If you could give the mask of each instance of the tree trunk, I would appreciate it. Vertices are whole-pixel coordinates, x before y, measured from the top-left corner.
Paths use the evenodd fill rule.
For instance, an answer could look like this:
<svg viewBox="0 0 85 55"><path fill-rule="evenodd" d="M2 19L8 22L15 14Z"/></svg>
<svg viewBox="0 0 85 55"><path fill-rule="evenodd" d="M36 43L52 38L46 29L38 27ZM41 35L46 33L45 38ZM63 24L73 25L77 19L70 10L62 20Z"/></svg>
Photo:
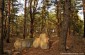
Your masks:
<svg viewBox="0 0 85 55"><path fill-rule="evenodd" d="M85 21L85 0L83 0L83 8L84 20ZM85 37L85 32L84 34L84 39ZM85 30L85 27L84 28ZM85 22L84 22L84 23L85 23Z"/></svg>
<svg viewBox="0 0 85 55"><path fill-rule="evenodd" d="M64 17L61 27L60 40L60 46L61 50L60 48L61 52L62 50L66 51L66 45L67 35L69 22L70 16L70 12L69 14L70 10L70 0L65 0L64 3L65 1L64 5L65 3L64 10Z"/></svg>
<svg viewBox="0 0 85 55"><path fill-rule="evenodd" d="M34 26L35 14L38 2L37 0L33 0L35 1L31 0L30 3L30 16L31 20L30 25L30 37L33 38L34 30ZM33 1L34 4L32 4Z"/></svg>
<svg viewBox="0 0 85 55"><path fill-rule="evenodd" d="M0 0L0 13L1 25L1 31L0 44L0 55L3 55L4 51L3 50L3 22L4 18L3 20L4 16L3 18L4 13L3 15L4 7L4 0Z"/></svg>
<svg viewBox="0 0 85 55"><path fill-rule="evenodd" d="M12 1L12 5L11 3L12 7L12 14L14 18L15 16L14 8L13 4L13 0ZM11 36L13 36L14 33L13 32L14 27L13 26L13 17L12 20L12 25L11 32L12 32Z"/></svg>
<svg viewBox="0 0 85 55"><path fill-rule="evenodd" d="M41 32L46 32L45 27L46 23L45 25L46 21L46 0L43 0L43 4L42 11L42 21Z"/></svg>
<svg viewBox="0 0 85 55"><path fill-rule="evenodd" d="M7 43L10 43L10 39L9 41L10 35L10 0L8 0L8 30L7 41L6 39Z"/></svg>
<svg viewBox="0 0 85 55"><path fill-rule="evenodd" d="M32 0L30 2L30 16L31 20L30 25L30 37L33 38L34 27L33 24L34 21L33 16L32 5Z"/></svg>
<svg viewBox="0 0 85 55"><path fill-rule="evenodd" d="M24 30L23 37L25 40L26 34L26 4L27 0L25 0L25 4L24 15Z"/></svg>
<svg viewBox="0 0 85 55"><path fill-rule="evenodd" d="M60 27L61 15L61 8L60 10L61 6L61 1L57 1L56 4L56 9L57 9L56 13L57 25L57 34L59 38L60 35Z"/></svg>

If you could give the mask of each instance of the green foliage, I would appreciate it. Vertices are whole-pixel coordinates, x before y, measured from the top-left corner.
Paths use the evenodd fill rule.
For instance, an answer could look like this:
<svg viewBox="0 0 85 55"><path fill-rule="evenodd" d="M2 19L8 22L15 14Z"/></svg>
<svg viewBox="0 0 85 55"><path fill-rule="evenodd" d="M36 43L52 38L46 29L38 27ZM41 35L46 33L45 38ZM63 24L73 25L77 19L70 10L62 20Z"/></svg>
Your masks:
<svg viewBox="0 0 85 55"><path fill-rule="evenodd" d="M36 2L35 6L34 4L33 7L31 9L33 9L34 7L35 10L34 14L32 14L30 14L30 5L29 4L27 8L26 6L26 17L27 15L26 20L26 26L29 32L30 28L31 23L30 25L31 19L30 15L32 15L33 16L34 15L34 24L33 23L34 27L34 31L35 29L34 33L36 30L40 30L43 26L42 27L42 22L43 20L43 25L46 26L44 27L48 29L52 29L56 28L58 22L57 15L56 16L55 12L48 12L48 8L49 10L48 5L50 8L52 4L49 4L49 1L45 2L46 1L41 2L45 5L42 5L42 7L38 7L38 8L42 9L38 11L37 7L36 9L37 5L40 5L38 4L37 4L38 0L34 1ZM13 6L11 10L10 21L11 19L11 24L14 28L14 30L16 30L16 26L18 26L18 31L23 33L24 18L24 14L23 14L19 16L15 15L18 13L19 7L17 6L21 5L23 5L17 2L19 1L15 0L10 0L13 1L13 5L12 3ZM78 12L79 11L75 9L75 1L73 0L71 0L71 6L72 10L71 8L72 13L70 13L71 15L70 24L70 28L76 32L82 34L83 32L83 28L84 30L83 26L84 27L83 21L80 20L77 14ZM63 6L65 1L63 0L61 0L61 4L62 6L60 12L61 13L63 13L59 15L61 15L60 19L62 20L58 21L61 23L63 20L63 16L64 12L63 14L64 7L65 6ZM5 11L7 11L6 7L6 3L5 6ZM57 8L55 8L56 12L57 14ZM7 4L7 0L5 1ZM30 3L30 2L31 1L27 2ZM17 21L16 19L17 17Z"/></svg>
<svg viewBox="0 0 85 55"><path fill-rule="evenodd" d="M77 17L72 20L70 20L70 25L71 29L73 29L76 33L80 34L78 35L84 34L84 21L79 19L78 15Z"/></svg>
<svg viewBox="0 0 85 55"><path fill-rule="evenodd" d="M79 33L79 35L84 34L84 22L82 20L78 20L78 22L77 22L75 27L77 28L74 28L77 33Z"/></svg>

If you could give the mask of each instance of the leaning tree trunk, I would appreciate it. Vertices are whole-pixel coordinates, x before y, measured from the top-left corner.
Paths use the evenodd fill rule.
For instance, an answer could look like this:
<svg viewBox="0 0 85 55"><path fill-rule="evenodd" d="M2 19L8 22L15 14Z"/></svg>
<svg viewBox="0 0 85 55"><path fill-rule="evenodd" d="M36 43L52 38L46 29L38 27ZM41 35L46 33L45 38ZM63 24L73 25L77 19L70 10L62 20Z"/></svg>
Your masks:
<svg viewBox="0 0 85 55"><path fill-rule="evenodd" d="M70 10L70 0L65 0L64 3L65 7L64 5L64 18L62 22L60 35L60 48L61 52L62 50L66 51L66 45L67 35L69 22L70 16L70 12L69 14Z"/></svg>
<svg viewBox="0 0 85 55"><path fill-rule="evenodd" d="M0 22L1 28L0 26L1 31L0 42L0 55L3 55L3 19L4 21L3 17L4 5L4 0L0 0L0 16L1 24Z"/></svg>

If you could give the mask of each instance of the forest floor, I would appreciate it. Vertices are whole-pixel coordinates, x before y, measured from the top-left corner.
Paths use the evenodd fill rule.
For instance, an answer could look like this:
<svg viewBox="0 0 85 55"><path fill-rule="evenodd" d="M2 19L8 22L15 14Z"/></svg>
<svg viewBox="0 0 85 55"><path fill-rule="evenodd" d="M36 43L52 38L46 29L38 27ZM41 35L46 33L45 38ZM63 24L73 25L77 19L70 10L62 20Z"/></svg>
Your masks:
<svg viewBox="0 0 85 55"><path fill-rule="evenodd" d="M74 39L73 43L71 43L69 42L71 42L68 37L68 43L70 43L70 45L72 45L71 49L70 47L68 51L67 49L67 52L63 52L63 49L61 53L58 49L59 45L58 47L59 37L52 37L50 38L51 42L51 47L48 49L34 48L35 47L27 48L23 49L20 53L21 54L17 54L17 55L85 55L85 38L80 38L76 36ZM10 52L8 53L12 52L9 50L13 50L14 46L13 48L14 38L9 39L11 40L11 43L8 43L4 42L4 50ZM14 52L10 55L16 55L16 54L14 54L16 52ZM69 46L69 44L67 45ZM15 39L16 39L16 38L15 37Z"/></svg>

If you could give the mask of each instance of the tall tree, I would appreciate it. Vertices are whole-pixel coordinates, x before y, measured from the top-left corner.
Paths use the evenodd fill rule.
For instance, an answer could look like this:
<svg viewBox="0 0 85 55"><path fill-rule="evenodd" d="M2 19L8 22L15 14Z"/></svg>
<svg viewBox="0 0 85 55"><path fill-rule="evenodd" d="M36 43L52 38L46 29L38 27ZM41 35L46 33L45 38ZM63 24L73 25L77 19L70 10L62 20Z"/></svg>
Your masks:
<svg viewBox="0 0 85 55"><path fill-rule="evenodd" d="M68 29L69 25L70 15L70 5L71 1L69 0L64 0L64 6L65 4L64 9L64 18L62 22L60 35L60 46L61 50L66 50L66 42Z"/></svg>
<svg viewBox="0 0 85 55"><path fill-rule="evenodd" d="M4 0L0 0L0 13L1 25L1 31L0 44L0 55L3 55L3 25L4 15L3 17L4 13L3 14L4 10Z"/></svg>
<svg viewBox="0 0 85 55"><path fill-rule="evenodd" d="M7 40L7 43L11 42L9 41L10 35L10 6L11 0L8 0L8 30L7 34L8 32L7 38L6 42Z"/></svg>
<svg viewBox="0 0 85 55"><path fill-rule="evenodd" d="M18 0L10 0L10 4L9 5L9 0L5 0L5 9L4 13L5 17L4 22L4 37L6 37L8 38L9 33L8 35L9 31L8 30L10 29L10 33L14 34L13 33L14 23L16 22L14 22L16 14L15 16L16 12L17 14L18 8L17 6L20 5L17 1ZM10 11L10 16L9 13L9 9ZM9 23L9 19L10 17L10 21ZM10 5L10 9L9 7ZM10 26L10 28L8 27ZM15 4L15 2L16 2L16 3ZM10 22L10 25L9 24ZM16 26L17 26L17 25L16 24ZM11 29L11 27L12 27L12 28Z"/></svg>
<svg viewBox="0 0 85 55"><path fill-rule="evenodd" d="M83 1L83 8L84 20L85 21L85 0L81 0ZM85 33L84 36L85 38ZM84 22L84 23L85 23L85 22Z"/></svg>
<svg viewBox="0 0 85 55"><path fill-rule="evenodd" d="M57 34L59 37L60 33L60 27L61 15L61 0L57 0L59 1L56 0L56 13L57 23Z"/></svg>
<svg viewBox="0 0 85 55"><path fill-rule="evenodd" d="M30 37L33 38L33 30L34 32L33 28L34 30L33 26L34 18L33 20L32 9L32 2L33 0L28 1L30 2L30 20L31 18L30 27Z"/></svg>
<svg viewBox="0 0 85 55"><path fill-rule="evenodd" d="M34 30L34 23L36 10L38 2L38 0L32 0L28 1L30 2L30 20L31 18L30 25L30 37L33 38Z"/></svg>
<svg viewBox="0 0 85 55"><path fill-rule="evenodd" d="M25 4L24 15L24 30L23 37L25 40L26 34L26 28L27 30L26 25L26 6L27 2L26 4L27 0L25 0Z"/></svg>
<svg viewBox="0 0 85 55"><path fill-rule="evenodd" d="M41 1L43 2L42 11L42 23L41 32L46 32L45 28L46 18L46 0Z"/></svg>

